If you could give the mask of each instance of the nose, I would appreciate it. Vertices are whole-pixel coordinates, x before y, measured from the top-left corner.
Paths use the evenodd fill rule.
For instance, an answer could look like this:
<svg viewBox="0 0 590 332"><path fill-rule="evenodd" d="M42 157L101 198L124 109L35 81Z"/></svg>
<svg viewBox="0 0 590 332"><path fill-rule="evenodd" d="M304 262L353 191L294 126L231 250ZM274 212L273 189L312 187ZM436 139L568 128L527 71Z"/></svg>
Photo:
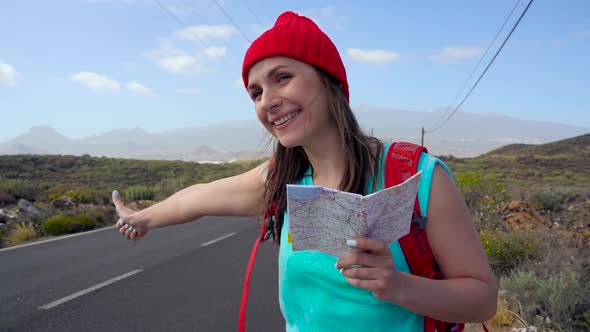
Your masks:
<svg viewBox="0 0 590 332"><path fill-rule="evenodd" d="M274 110L272 109L279 106L282 104L282 100L279 94L275 89L271 88L266 88L262 93L261 99L260 106L263 111L270 112Z"/></svg>

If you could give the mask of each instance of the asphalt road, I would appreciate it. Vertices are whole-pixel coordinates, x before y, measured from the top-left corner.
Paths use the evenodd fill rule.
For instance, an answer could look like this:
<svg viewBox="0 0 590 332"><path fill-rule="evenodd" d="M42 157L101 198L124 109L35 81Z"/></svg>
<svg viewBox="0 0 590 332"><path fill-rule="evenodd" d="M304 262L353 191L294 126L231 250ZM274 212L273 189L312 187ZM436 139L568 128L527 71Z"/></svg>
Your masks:
<svg viewBox="0 0 590 332"><path fill-rule="evenodd" d="M143 239L137 242L124 240L113 228L73 237L0 252L0 331L236 331L244 276L251 248L260 231L254 220L246 218L205 218L193 223L153 230ZM270 243L261 244L251 281L247 317L247 331L284 331L284 321L278 308L277 267L277 248Z"/></svg>

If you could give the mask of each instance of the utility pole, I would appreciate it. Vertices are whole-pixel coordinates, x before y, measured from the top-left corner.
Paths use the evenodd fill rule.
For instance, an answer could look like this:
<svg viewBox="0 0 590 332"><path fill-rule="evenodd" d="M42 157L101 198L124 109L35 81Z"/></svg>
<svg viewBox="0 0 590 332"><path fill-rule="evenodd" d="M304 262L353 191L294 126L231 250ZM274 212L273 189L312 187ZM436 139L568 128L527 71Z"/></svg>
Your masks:
<svg viewBox="0 0 590 332"><path fill-rule="evenodd" d="M424 137L425 131L423 126L421 129L421 146L424 146Z"/></svg>

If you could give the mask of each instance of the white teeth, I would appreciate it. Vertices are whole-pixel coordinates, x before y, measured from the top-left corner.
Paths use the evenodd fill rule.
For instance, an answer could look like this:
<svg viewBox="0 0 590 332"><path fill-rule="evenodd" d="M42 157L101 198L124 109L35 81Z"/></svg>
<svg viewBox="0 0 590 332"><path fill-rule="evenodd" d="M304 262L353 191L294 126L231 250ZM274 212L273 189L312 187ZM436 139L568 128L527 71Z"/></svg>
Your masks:
<svg viewBox="0 0 590 332"><path fill-rule="evenodd" d="M289 114L274 122L274 125L277 126L278 126L284 123L290 119L296 116L300 112L294 112Z"/></svg>

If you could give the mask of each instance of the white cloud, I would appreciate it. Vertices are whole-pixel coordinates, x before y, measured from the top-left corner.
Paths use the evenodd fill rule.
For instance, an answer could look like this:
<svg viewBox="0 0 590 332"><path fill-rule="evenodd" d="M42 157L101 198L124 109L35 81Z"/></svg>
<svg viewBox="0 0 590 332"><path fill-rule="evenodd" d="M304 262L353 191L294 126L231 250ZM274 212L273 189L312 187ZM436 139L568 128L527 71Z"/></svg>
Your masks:
<svg viewBox="0 0 590 332"><path fill-rule="evenodd" d="M11 86L16 84L20 77L20 76L12 66L8 64L1 62L0 63L0 85L6 85Z"/></svg>
<svg viewBox="0 0 590 332"><path fill-rule="evenodd" d="M129 82L126 86L130 91L146 96L150 98L156 98L157 96L158 95L153 92L153 90L140 84L141 83L133 82Z"/></svg>
<svg viewBox="0 0 590 332"><path fill-rule="evenodd" d="M206 42L215 39L229 39L233 33L237 32L234 27L229 25L195 25L179 30L175 34L176 38L187 40L202 42Z"/></svg>
<svg viewBox="0 0 590 332"><path fill-rule="evenodd" d="M211 59L215 59L216 60L225 57L226 53L226 48L224 47L216 47L212 46L205 49L205 52L207 56Z"/></svg>
<svg viewBox="0 0 590 332"><path fill-rule="evenodd" d="M363 62L371 64L383 64L391 62L400 60L401 57L399 53L383 50L377 49L371 50L367 50L352 48L347 50L348 56L357 61Z"/></svg>
<svg viewBox="0 0 590 332"><path fill-rule="evenodd" d="M482 49L477 47L446 47L441 49L438 53L430 56L430 59L434 61L457 61L464 60L476 57L482 54Z"/></svg>
<svg viewBox="0 0 590 332"><path fill-rule="evenodd" d="M76 74L70 76L71 80L78 82L94 90L99 91L105 91L118 92L120 89L119 85L116 81L104 76L91 72L82 71Z"/></svg>
<svg viewBox="0 0 590 332"><path fill-rule="evenodd" d="M158 64L161 68L170 73L188 75L196 75L202 72L203 68L203 65L196 56L189 54L182 50L176 49L168 44L163 44L159 49L146 52L146 56L148 57Z"/></svg>
<svg viewBox="0 0 590 332"><path fill-rule="evenodd" d="M178 93L190 95L197 95L201 94L201 90L198 88L194 88L189 87L185 88L180 88L175 91Z"/></svg>
<svg viewBox="0 0 590 332"><path fill-rule="evenodd" d="M164 69L172 73L183 74L181 73L189 74L193 73L194 74L201 72L198 66L195 58L189 55L177 55L175 56L171 56L163 57L158 60L159 65Z"/></svg>

